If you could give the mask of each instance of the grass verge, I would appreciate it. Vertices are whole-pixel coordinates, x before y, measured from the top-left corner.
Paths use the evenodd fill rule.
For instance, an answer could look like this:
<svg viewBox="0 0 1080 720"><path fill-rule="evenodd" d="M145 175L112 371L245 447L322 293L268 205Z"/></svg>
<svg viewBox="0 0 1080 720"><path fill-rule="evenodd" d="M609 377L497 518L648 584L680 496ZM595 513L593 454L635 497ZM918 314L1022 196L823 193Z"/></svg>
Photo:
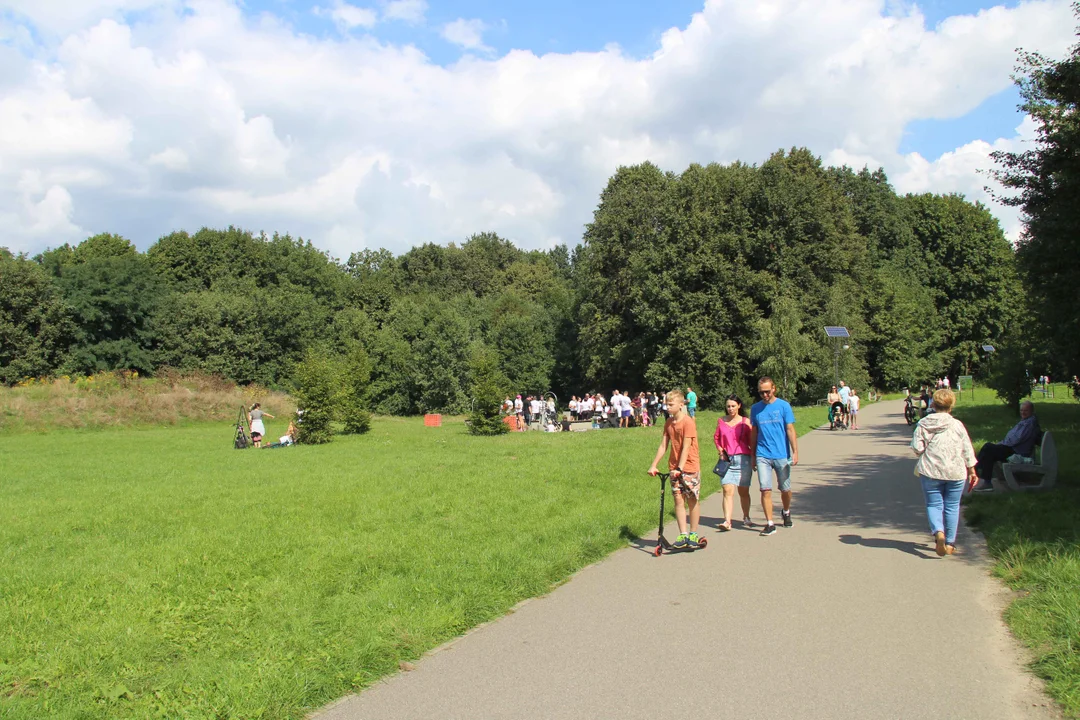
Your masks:
<svg viewBox="0 0 1080 720"><path fill-rule="evenodd" d="M1004 616L1015 635L1033 651L1032 670L1046 681L1048 692L1061 704L1067 717L1080 718L1080 471L1080 405L1061 392L1055 400L1033 397L1043 428L1053 432L1058 446L1060 468L1057 488L1044 494L974 495L966 505L965 518L984 533L995 562L995 573L1019 594ZM968 392L954 413L967 425L977 448L985 441L1000 441L1017 418L987 390L976 390L974 401Z"/></svg>

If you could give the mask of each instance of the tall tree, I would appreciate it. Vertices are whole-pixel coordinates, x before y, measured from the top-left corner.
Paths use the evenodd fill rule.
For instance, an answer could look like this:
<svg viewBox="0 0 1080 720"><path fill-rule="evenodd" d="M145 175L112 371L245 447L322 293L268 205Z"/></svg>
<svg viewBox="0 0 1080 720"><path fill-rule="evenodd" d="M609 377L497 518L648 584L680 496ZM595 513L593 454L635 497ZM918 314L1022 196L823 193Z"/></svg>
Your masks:
<svg viewBox="0 0 1080 720"><path fill-rule="evenodd" d="M997 151L992 155L999 166L995 177L1007 189L997 199L1021 209L1025 225L1019 241L1018 258L1038 316L1046 329L1041 335L1041 342L1048 343L1059 367L1074 372L1080 365L1080 266L1075 259L1080 256L1080 125L1080 47L1080 42L1072 47L1068 56L1060 61L1054 61L1038 53L1021 52L1015 79L1023 99L1020 109L1035 121L1036 139L1033 148L1022 152ZM1080 20L1080 3L1073 3L1074 15Z"/></svg>
<svg viewBox="0 0 1080 720"><path fill-rule="evenodd" d="M943 335L941 354L943 365L950 375L971 374L978 369L984 357L979 349L983 344L995 342L1009 325L1020 307L1021 289L1013 251L998 222L984 205L969 202L959 195L938 196L926 194L905 196L904 201L910 212L914 233L927 266L926 284L933 292Z"/></svg>
<svg viewBox="0 0 1080 720"><path fill-rule="evenodd" d="M70 318L69 309L43 269L36 263L22 256L17 257L0 247L0 383L12 384L24 378L50 374L61 365L77 328Z"/></svg>

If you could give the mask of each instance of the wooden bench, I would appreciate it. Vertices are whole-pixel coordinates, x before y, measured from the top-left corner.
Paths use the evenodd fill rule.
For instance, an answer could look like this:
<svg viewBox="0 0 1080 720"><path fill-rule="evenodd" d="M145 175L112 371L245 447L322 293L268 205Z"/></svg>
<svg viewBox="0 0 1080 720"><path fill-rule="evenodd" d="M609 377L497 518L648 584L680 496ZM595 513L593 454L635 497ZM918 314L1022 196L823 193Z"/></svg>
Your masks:
<svg viewBox="0 0 1080 720"><path fill-rule="evenodd" d="M995 463L991 480L994 490L1019 492L1051 489L1056 482L1058 467L1058 460L1055 443L1051 432L1045 431L1035 463ZM1039 477L1038 482L1032 482L1026 479L1032 476Z"/></svg>

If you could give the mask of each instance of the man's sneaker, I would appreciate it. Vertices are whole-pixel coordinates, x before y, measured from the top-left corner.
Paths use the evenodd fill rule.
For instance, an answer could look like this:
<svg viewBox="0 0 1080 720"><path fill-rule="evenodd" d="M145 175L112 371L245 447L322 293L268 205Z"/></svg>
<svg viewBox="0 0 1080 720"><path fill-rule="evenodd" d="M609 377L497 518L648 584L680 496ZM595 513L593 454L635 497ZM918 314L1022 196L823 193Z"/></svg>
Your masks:
<svg viewBox="0 0 1080 720"><path fill-rule="evenodd" d="M763 529L758 533L762 536L770 536L776 533L776 525L771 523L766 525L765 525Z"/></svg>
<svg viewBox="0 0 1080 720"><path fill-rule="evenodd" d="M685 533L680 533L672 544L673 547L677 549L683 549L689 546L688 535Z"/></svg>
<svg viewBox="0 0 1080 720"><path fill-rule="evenodd" d="M785 528L792 528L793 524L790 512L782 512L783 524Z"/></svg>
<svg viewBox="0 0 1080 720"><path fill-rule="evenodd" d="M697 532L690 532L687 537L688 542L689 546L694 547L698 547L700 544L700 540L699 536Z"/></svg>

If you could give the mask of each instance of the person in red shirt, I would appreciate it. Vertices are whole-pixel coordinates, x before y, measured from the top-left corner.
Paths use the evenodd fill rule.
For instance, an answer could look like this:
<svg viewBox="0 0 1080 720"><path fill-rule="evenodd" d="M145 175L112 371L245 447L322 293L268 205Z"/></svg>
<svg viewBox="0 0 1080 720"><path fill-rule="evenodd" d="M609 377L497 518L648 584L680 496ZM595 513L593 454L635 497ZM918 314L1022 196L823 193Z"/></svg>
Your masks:
<svg viewBox="0 0 1080 720"><path fill-rule="evenodd" d="M665 423L662 440L648 474L655 477L658 473L658 463L671 448L668 462L675 505L675 513L680 533L672 545L677 548L699 545L698 529L700 517L699 495L700 491L700 462L695 419L688 414L685 397L678 391L672 391L665 395L669 416ZM687 529L687 514L689 510L689 533Z"/></svg>

